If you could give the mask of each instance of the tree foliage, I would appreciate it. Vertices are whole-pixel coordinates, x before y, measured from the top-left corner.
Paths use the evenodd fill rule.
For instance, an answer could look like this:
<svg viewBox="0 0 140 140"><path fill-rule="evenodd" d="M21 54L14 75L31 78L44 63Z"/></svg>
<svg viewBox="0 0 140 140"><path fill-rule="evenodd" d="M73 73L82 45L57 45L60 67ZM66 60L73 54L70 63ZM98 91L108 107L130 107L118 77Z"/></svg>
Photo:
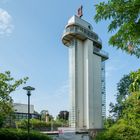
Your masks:
<svg viewBox="0 0 140 140"><path fill-rule="evenodd" d="M55 118L51 115L50 115L48 110L43 110L40 112L41 118L41 120L47 122L45 121L50 121L54 119Z"/></svg>
<svg viewBox="0 0 140 140"><path fill-rule="evenodd" d="M138 0L108 0L108 2L102 2L96 5L96 12L97 12L94 18L96 22L98 22L102 20L110 20L110 23L108 27L108 31L111 32L116 30L116 32L109 40L109 44L126 51L127 53L137 55L135 56L140 57L140 1Z"/></svg>
<svg viewBox="0 0 140 140"><path fill-rule="evenodd" d="M60 111L58 115L58 119L67 120L69 119L69 112L67 111Z"/></svg>
<svg viewBox="0 0 140 140"><path fill-rule="evenodd" d="M101 133L102 134L97 135L96 140L139 140L140 136L140 70L133 72L130 74L130 79L131 77L132 82L130 85L130 92L126 98L126 99L122 101L123 103L122 115L112 124L112 120L109 120L111 125L105 128L107 128L107 130L106 131Z"/></svg>
<svg viewBox="0 0 140 140"><path fill-rule="evenodd" d="M100 133L97 135L96 140L139 140L140 134L140 133L139 129L138 129L133 126L127 124L126 121L122 120L119 120L118 122L114 124L114 125L104 132Z"/></svg>
<svg viewBox="0 0 140 140"><path fill-rule="evenodd" d="M0 127L2 126L3 122L6 118L12 111L12 101L13 101L10 95L10 93L16 90L18 86L19 87L22 84L26 82L28 78L27 77L22 79L16 80L12 77L11 76L10 71L6 71L5 73L0 73Z"/></svg>
<svg viewBox="0 0 140 140"><path fill-rule="evenodd" d="M42 121L46 121L46 117L48 113L49 115L48 110L43 110L40 112L41 118Z"/></svg>
<svg viewBox="0 0 140 140"><path fill-rule="evenodd" d="M96 140L139 140L140 136L140 92L134 92L133 94L132 92L124 102L124 106L122 115L115 123L110 125L111 126L105 127L107 128L105 132L101 132L103 133L97 135Z"/></svg>
<svg viewBox="0 0 140 140"><path fill-rule="evenodd" d="M61 123L63 127L67 127L69 124L68 119L69 121L69 112L65 110L66 111L60 111L56 119L56 121Z"/></svg>
<svg viewBox="0 0 140 140"><path fill-rule="evenodd" d="M57 130L57 128L62 126L62 123L54 120L52 121L47 122L36 119L31 119L30 122L31 126L30 127L31 130L44 131ZM23 119L25 120L16 121L16 127L20 129L27 130L28 124L28 120L27 119Z"/></svg>
<svg viewBox="0 0 140 140"><path fill-rule="evenodd" d="M130 94L129 89L129 87L132 82L132 77L131 79L130 74L126 75L124 75L122 79L121 79L117 85L117 91L116 98L116 102L115 104L111 103L110 104L110 112L115 119L120 118L122 114L122 111L124 107L124 102L129 94Z"/></svg>
<svg viewBox="0 0 140 140"><path fill-rule="evenodd" d="M140 68L138 71L134 72L132 72L130 76L131 76L131 79L133 79L133 82L130 86L130 90L131 92L140 91Z"/></svg>
<svg viewBox="0 0 140 140"><path fill-rule="evenodd" d="M19 130L15 129L0 129L0 139L3 140L28 140L28 135L27 131L20 130L18 129ZM53 139L45 134L40 133L36 131L31 131L29 135L30 135L30 140L51 140Z"/></svg>

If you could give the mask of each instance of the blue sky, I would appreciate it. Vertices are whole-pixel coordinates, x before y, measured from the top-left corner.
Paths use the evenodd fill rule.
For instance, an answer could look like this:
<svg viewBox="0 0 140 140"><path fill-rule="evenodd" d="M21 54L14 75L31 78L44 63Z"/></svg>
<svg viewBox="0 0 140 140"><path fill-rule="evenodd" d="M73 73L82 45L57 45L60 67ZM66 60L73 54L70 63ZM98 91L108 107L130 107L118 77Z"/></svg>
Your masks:
<svg viewBox="0 0 140 140"><path fill-rule="evenodd" d="M106 87L107 111L108 109L108 104L115 101L116 85L124 74L127 74L132 71L137 70L140 66L139 60L134 56L130 56L120 50L115 50L117 49L108 45L108 40L111 35L107 30L108 21L103 21L97 24L94 22L93 17L95 14L95 9L94 4L101 2L101 0L91 1L93 0L72 0L68 1L64 0L59 1L53 0L0 0L0 68L0 72L3 72L7 70L10 70L13 77L17 78L21 78L27 76L29 77L27 84L32 86L36 88L31 97L31 103L35 105L35 110L39 112L44 109L49 110L50 114L57 115L60 110L68 110L69 103L68 84L68 48L63 45L61 41L61 37L65 26L68 20L72 15L76 14L77 10L80 6L82 4L84 8L83 10L84 14L83 18L92 24L95 32L99 35L102 40L103 44L103 49L109 53L109 59L106 63ZM27 97L25 91L23 91L21 86L17 91L11 94L15 102L27 103Z"/></svg>

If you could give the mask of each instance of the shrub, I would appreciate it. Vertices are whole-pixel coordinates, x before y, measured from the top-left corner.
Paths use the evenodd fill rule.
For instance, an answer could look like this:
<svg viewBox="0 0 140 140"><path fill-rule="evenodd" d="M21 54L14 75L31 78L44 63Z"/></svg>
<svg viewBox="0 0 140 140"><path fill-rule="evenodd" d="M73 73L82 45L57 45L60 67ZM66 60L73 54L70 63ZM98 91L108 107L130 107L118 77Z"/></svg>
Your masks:
<svg viewBox="0 0 140 140"><path fill-rule="evenodd" d="M3 140L27 140L28 136L27 132L22 130L14 129L0 129L0 139ZM38 133L40 132L32 131L30 134L30 140L52 140L52 139L44 134Z"/></svg>
<svg viewBox="0 0 140 140"><path fill-rule="evenodd" d="M140 136L140 130L133 126L131 126L127 124L126 124L124 120L120 120L119 122L115 124L105 131L101 133L100 133L97 135L96 140L139 140Z"/></svg>
<svg viewBox="0 0 140 140"><path fill-rule="evenodd" d="M50 131L52 126L53 126L53 130L57 130L57 128L62 126L62 123L60 122L55 121L51 122L50 120L50 122L46 122L35 119L31 119L30 122L30 126L31 124L30 128L33 130L45 131L44 130ZM27 129L27 120L24 120L16 122L16 127L19 128L23 129Z"/></svg>

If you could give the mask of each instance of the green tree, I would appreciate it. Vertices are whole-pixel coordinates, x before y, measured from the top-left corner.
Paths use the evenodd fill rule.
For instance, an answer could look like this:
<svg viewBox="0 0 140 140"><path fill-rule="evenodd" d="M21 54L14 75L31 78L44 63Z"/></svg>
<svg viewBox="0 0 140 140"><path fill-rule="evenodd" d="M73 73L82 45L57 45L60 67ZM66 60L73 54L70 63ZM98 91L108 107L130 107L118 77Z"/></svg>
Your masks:
<svg viewBox="0 0 140 140"><path fill-rule="evenodd" d="M138 71L134 72L132 72L130 76L131 76L131 79L133 79L133 82L130 86L130 90L131 92L140 91L140 68Z"/></svg>
<svg viewBox="0 0 140 140"><path fill-rule="evenodd" d="M66 127L70 124L68 123L69 117L69 112L65 110L66 111L60 111L56 118L56 122L61 123L63 127L65 126Z"/></svg>
<svg viewBox="0 0 140 140"><path fill-rule="evenodd" d="M129 75L124 75L122 79L121 79L117 85L117 91L116 98L116 102L115 104L111 103L110 104L110 113L111 113L113 118L117 119L121 117L123 108L124 108L124 102L129 94L130 94L129 87L132 82L132 78L129 76L132 74L127 74Z"/></svg>
<svg viewBox="0 0 140 140"><path fill-rule="evenodd" d="M64 120L68 120L69 118L69 112L67 111L60 111L58 115L58 119Z"/></svg>
<svg viewBox="0 0 140 140"><path fill-rule="evenodd" d="M110 128L115 122L115 119L112 118L112 116L110 116L106 118L104 122L104 125L106 129Z"/></svg>
<svg viewBox="0 0 140 140"><path fill-rule="evenodd" d="M115 34L111 36L111 37L109 40L109 44L116 47L126 51L127 53L137 55L135 56L140 57L140 1L138 0L108 0L108 2L102 2L96 5L96 14L94 18L96 22L98 22L102 20L110 20L111 22L108 27L108 31L111 32L115 30L116 30Z"/></svg>
<svg viewBox="0 0 140 140"><path fill-rule="evenodd" d="M46 117L49 113L48 110L43 110L40 112L41 118L42 121L46 121Z"/></svg>
<svg viewBox="0 0 140 140"><path fill-rule="evenodd" d="M102 133L97 135L96 140L139 140L140 136L140 92L133 92L135 93L131 93L124 102L124 107L122 112L123 112L121 117L112 125L112 124L109 126L105 128L107 128L106 131L102 132Z"/></svg>
<svg viewBox="0 0 140 140"><path fill-rule="evenodd" d="M54 119L55 118L51 115L50 115L48 110L43 110L40 112L41 118L41 120L47 122L45 121L50 121Z"/></svg>
<svg viewBox="0 0 140 140"><path fill-rule="evenodd" d="M140 70L131 73L130 76L132 80L132 82L130 85L130 93L123 102L123 107L122 114L118 120L113 124L109 125L111 126L105 127L107 128L106 131L102 132L102 133L97 135L96 140L139 140L140 136Z"/></svg>
<svg viewBox="0 0 140 140"><path fill-rule="evenodd" d="M0 73L0 127L2 127L4 121L7 117L9 115L13 112L12 107L12 103L13 101L10 95L10 93L16 90L16 88L20 86L21 84L26 83L27 79L28 79L27 77L22 79L16 80L12 77L11 76L10 71L6 71L5 73Z"/></svg>

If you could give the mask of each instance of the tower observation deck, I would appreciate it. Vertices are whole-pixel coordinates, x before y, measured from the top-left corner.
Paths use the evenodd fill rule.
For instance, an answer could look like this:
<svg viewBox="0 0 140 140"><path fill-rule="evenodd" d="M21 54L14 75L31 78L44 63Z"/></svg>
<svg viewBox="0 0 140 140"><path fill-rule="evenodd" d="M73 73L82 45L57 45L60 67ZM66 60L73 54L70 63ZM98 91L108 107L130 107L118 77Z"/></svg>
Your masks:
<svg viewBox="0 0 140 140"><path fill-rule="evenodd" d="M102 42L98 35L94 32L93 33L93 28L91 24L86 21L75 15L69 19L68 24L67 24L63 33L62 40L63 44L69 48L69 76L70 86L69 90L70 94L70 119L69 121L70 127L73 127L77 129L102 129L103 127L103 119L105 116L105 62L108 58L108 54L106 52L102 51Z"/></svg>

